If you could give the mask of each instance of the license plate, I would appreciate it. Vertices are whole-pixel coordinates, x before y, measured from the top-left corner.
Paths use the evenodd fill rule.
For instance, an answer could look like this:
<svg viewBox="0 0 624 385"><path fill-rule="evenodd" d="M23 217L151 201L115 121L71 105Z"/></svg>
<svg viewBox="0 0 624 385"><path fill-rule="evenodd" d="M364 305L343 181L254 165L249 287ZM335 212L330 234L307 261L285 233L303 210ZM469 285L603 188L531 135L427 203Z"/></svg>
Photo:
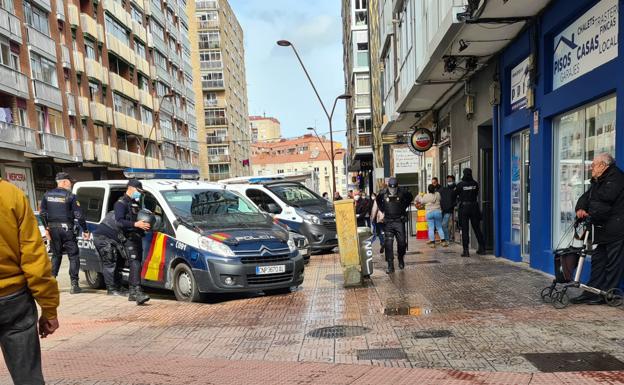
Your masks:
<svg viewBox="0 0 624 385"><path fill-rule="evenodd" d="M256 274L258 275L275 274L280 273L284 273L285 271L286 266L284 265L274 265L272 266L257 266L256 269Z"/></svg>
<svg viewBox="0 0 624 385"><path fill-rule="evenodd" d="M301 255L305 255L304 256L308 254L308 248L304 248L300 250Z"/></svg>

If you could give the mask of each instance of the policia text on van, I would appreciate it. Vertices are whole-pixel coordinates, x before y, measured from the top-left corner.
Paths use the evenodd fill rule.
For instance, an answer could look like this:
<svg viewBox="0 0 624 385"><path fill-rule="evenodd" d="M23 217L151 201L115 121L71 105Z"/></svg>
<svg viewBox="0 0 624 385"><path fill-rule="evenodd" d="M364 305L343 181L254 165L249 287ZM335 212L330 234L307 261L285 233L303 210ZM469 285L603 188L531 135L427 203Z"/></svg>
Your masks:
<svg viewBox="0 0 624 385"><path fill-rule="evenodd" d="M141 285L151 287L172 289L179 300L192 301L200 299L201 293L286 290L303 282L304 261L289 233L268 215L259 211L248 199L234 192L225 190L223 185L196 181L199 173L167 170L126 170L126 176L142 178L149 177L158 179L141 180L143 192L139 205L157 215L152 231L147 232L143 240L143 261L141 271ZM127 180L80 182L75 185L74 190L83 207L89 226L95 227L101 223L114 204L126 191ZM93 287L103 287L102 262L91 241L81 241L80 245L81 269L85 271L89 285Z"/></svg>

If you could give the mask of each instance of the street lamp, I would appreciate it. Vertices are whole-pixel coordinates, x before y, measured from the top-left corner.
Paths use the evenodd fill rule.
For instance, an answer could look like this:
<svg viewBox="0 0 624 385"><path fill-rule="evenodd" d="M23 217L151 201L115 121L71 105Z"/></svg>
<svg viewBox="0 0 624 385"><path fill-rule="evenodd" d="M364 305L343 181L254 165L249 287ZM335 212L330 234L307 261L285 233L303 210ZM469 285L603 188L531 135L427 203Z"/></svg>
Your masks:
<svg viewBox="0 0 624 385"><path fill-rule="evenodd" d="M336 181L334 159L335 158L333 137L332 120L336 105L338 100L347 100L353 97L349 94L342 94L336 97L332 107L331 112L328 112L305 66L294 45L289 40L279 40L276 45L283 47L291 47L316 95L319 102L328 120L329 127L331 154L330 158L332 170L332 197L336 191Z"/></svg>
<svg viewBox="0 0 624 385"><path fill-rule="evenodd" d="M144 158L144 163L146 169L147 167L147 157L146 146L148 145L151 138L152 134L155 129L157 120L159 123L159 115L161 106L164 99L170 98L175 96L174 93L170 93L166 94L161 97L157 97L158 103L158 109L155 109L152 120L152 126L148 135L147 140L147 144L143 146Z"/></svg>

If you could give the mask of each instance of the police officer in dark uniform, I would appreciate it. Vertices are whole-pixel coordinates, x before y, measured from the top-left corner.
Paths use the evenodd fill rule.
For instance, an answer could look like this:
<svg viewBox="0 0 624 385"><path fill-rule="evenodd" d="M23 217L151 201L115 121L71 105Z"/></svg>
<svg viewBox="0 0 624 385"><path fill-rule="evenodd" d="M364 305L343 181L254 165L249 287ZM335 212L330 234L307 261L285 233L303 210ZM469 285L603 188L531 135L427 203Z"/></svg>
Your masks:
<svg viewBox="0 0 624 385"><path fill-rule="evenodd" d="M397 239L397 252L399 268L404 269L404 257L407 246L407 242L405 228L406 210L413 200L413 195L408 191L399 190L397 178L391 177L388 182L388 187L380 192L376 199L377 205L380 211L384 212L384 229L385 243L384 247L387 264L386 274L394 273L393 237Z"/></svg>
<svg viewBox="0 0 624 385"><path fill-rule="evenodd" d="M119 256L122 252L129 263L129 301L135 301L139 306L151 298L141 290L141 274L143 252L142 241L146 231L150 230L150 223L136 219L139 212L139 201L143 192L141 182L135 179L128 181L126 193L115 203L113 212L108 214L103 224L97 228L96 247L101 256L104 267L103 273L109 295L120 295L119 288ZM121 244L121 251L118 250Z"/></svg>
<svg viewBox="0 0 624 385"><path fill-rule="evenodd" d="M459 218L462 235L462 240L463 250L462 257L469 257L469 242L470 224L477 238L478 244L478 254L485 254L485 242L483 234L480 227L481 213L478 200L479 192L479 184L472 178L472 171L469 167L463 170L463 176L461 182L457 184L455 192L457 201L459 205Z"/></svg>
<svg viewBox="0 0 624 385"><path fill-rule="evenodd" d="M56 176L57 187L45 193L41 203L40 214L43 223L46 229L46 235L50 242L52 253L52 273L55 278L58 274L63 253L67 254L70 262L69 273L71 281L70 294L76 294L81 292L79 285L79 272L80 266L79 251L76 239L77 231L74 221L77 220L83 231L83 239L89 239L89 231L81 207L75 195L71 193L73 179L65 172L59 172Z"/></svg>

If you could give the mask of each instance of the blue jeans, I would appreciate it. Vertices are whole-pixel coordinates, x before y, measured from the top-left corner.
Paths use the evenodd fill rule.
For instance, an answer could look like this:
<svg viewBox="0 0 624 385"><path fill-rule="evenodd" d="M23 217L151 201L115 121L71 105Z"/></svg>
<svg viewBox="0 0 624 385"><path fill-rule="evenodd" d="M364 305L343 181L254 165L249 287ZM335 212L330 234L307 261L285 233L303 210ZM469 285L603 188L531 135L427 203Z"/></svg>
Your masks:
<svg viewBox="0 0 624 385"><path fill-rule="evenodd" d="M427 212L426 217L428 225L428 233L430 241L435 241L435 230L437 229L439 235L441 240L446 240L444 232L442 228L442 213L439 209L435 211Z"/></svg>
<svg viewBox="0 0 624 385"><path fill-rule="evenodd" d="M447 240L451 239L449 228L449 223L452 216L452 213L443 213L442 224L442 229L445 235Z"/></svg>

